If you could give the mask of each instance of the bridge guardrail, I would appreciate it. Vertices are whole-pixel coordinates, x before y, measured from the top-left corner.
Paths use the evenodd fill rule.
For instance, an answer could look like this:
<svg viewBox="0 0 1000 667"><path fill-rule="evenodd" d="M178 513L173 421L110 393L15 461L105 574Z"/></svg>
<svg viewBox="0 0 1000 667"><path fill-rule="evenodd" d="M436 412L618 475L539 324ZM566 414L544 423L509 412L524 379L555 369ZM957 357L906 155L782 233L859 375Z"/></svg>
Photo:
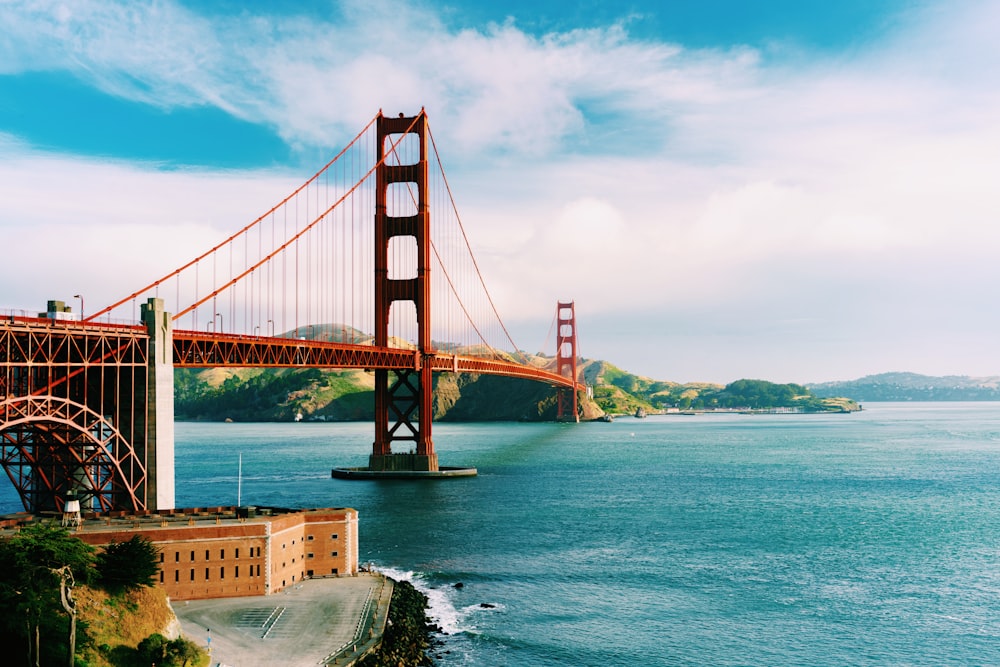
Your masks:
<svg viewBox="0 0 1000 667"><path fill-rule="evenodd" d="M131 320L104 318L100 320L81 320L77 317L60 319L43 316L39 316L38 312L24 309L9 309L0 309L0 321L11 322L22 322L36 324L44 324L53 326L74 327L91 327L121 329L143 328L142 322Z"/></svg>

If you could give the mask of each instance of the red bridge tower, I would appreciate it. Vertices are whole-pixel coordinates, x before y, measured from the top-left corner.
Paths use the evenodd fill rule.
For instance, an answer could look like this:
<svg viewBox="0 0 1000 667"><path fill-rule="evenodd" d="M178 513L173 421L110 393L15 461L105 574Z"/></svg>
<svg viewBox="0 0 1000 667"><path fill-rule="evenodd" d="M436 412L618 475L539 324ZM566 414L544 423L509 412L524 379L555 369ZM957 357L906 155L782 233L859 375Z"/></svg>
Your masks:
<svg viewBox="0 0 1000 667"><path fill-rule="evenodd" d="M377 149L375 229L375 346L386 347L389 343L389 322L392 305L398 301L411 301L415 307L418 335L413 367L391 371L394 377L390 385L390 370L375 370L375 438L369 464L370 471L408 470L413 471L438 471L438 463L431 436L432 398L432 360L434 353L430 336L431 253L427 149L427 118L423 110L415 117L390 118L379 115L377 119ZM416 250L416 276L407 278L389 278L389 241L397 237L413 237ZM387 207L387 192L393 184L409 184L407 197L412 197L416 206L416 214L408 216L391 215ZM408 133L419 137L419 159L414 164L401 164L395 147L404 142ZM409 442L416 453L392 453L392 443Z"/></svg>
<svg viewBox="0 0 1000 667"><path fill-rule="evenodd" d="M556 338L557 346L557 372L560 376L571 378L575 383L577 379L577 343L575 313L575 302L558 302L557 307L557 334ZM557 420L578 422L579 418L576 387L572 386L558 388L558 407Z"/></svg>

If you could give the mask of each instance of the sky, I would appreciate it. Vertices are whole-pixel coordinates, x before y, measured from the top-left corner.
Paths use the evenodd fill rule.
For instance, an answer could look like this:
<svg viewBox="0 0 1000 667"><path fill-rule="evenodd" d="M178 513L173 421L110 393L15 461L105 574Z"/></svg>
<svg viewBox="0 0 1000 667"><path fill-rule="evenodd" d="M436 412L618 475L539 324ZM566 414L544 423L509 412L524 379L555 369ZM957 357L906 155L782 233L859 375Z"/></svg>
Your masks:
<svg viewBox="0 0 1000 667"><path fill-rule="evenodd" d="M237 1L68 2L0 0L0 308L40 309L51 298L105 305L172 269L262 214L330 159L379 109L410 114L426 108L466 230L499 311L521 349L543 346L557 300L575 300L580 353L659 380L726 383L743 377L803 383L850 379L893 370L939 375L1000 375L1000 261L1000 39L1000 3L977 0L846 0L820 3L797 0L475 1L401 2L372 0L284 3Z"/></svg>

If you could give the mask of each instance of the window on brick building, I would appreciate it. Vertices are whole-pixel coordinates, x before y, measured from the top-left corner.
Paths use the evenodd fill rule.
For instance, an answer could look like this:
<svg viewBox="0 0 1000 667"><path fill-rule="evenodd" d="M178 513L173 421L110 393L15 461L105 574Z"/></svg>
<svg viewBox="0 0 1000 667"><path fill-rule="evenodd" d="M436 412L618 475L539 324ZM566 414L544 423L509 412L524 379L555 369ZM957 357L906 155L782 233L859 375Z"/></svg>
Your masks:
<svg viewBox="0 0 1000 667"><path fill-rule="evenodd" d="M307 553L306 555L307 559L312 559L314 556L314 554L312 553Z"/></svg>
<svg viewBox="0 0 1000 667"><path fill-rule="evenodd" d="M220 579L224 579L225 577L225 567L223 566L221 567L220 568Z"/></svg>
<svg viewBox="0 0 1000 667"><path fill-rule="evenodd" d="M205 580L207 581L209 578L209 568L205 568Z"/></svg>
<svg viewBox="0 0 1000 667"><path fill-rule="evenodd" d="M235 548L235 558L238 559L239 557L239 548Z"/></svg>
<svg viewBox="0 0 1000 667"><path fill-rule="evenodd" d="M225 551L224 549L220 549L220 560L224 560L225 558Z"/></svg>
<svg viewBox="0 0 1000 667"><path fill-rule="evenodd" d="M161 570L159 574L159 577L160 583L164 583L164 572Z"/></svg>
<svg viewBox="0 0 1000 667"><path fill-rule="evenodd" d="M175 570L175 582L179 582L179 570Z"/></svg>
<svg viewBox="0 0 1000 667"><path fill-rule="evenodd" d="M335 540L338 539L338 534L332 534L330 538Z"/></svg>
<svg viewBox="0 0 1000 667"><path fill-rule="evenodd" d="M314 540L314 536L312 535L308 535L306 539L309 541L313 541Z"/></svg>
<svg viewBox="0 0 1000 667"><path fill-rule="evenodd" d="M239 566L237 565L236 564L235 569L234 578L238 578L239 576Z"/></svg>
<svg viewBox="0 0 1000 667"><path fill-rule="evenodd" d="M338 555L338 551L332 551L331 554L332 557L337 557Z"/></svg>
<svg viewBox="0 0 1000 667"><path fill-rule="evenodd" d="M195 560L195 552L192 550L190 553L190 560L193 561Z"/></svg>
<svg viewBox="0 0 1000 667"><path fill-rule="evenodd" d="M205 559L208 560L210 559L210 554L208 549L206 549L205 552Z"/></svg>
<svg viewBox="0 0 1000 667"><path fill-rule="evenodd" d="M190 581L192 581L192 583L195 579L195 570L192 568L190 571Z"/></svg>

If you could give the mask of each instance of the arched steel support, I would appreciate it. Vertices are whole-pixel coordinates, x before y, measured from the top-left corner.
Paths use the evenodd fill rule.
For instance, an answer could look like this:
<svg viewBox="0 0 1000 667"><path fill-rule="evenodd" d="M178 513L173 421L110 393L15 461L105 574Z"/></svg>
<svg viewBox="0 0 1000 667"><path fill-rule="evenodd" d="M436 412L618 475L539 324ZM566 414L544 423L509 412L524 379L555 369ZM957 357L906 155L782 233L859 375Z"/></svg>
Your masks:
<svg viewBox="0 0 1000 667"><path fill-rule="evenodd" d="M0 402L0 415L5 416L0 428L0 463L18 491L23 505L27 511L62 511L67 492L74 491L82 507L98 511L130 508L136 511L145 507L146 471L131 445L112 423L86 406L68 399L50 396L26 396L13 398Z"/></svg>

